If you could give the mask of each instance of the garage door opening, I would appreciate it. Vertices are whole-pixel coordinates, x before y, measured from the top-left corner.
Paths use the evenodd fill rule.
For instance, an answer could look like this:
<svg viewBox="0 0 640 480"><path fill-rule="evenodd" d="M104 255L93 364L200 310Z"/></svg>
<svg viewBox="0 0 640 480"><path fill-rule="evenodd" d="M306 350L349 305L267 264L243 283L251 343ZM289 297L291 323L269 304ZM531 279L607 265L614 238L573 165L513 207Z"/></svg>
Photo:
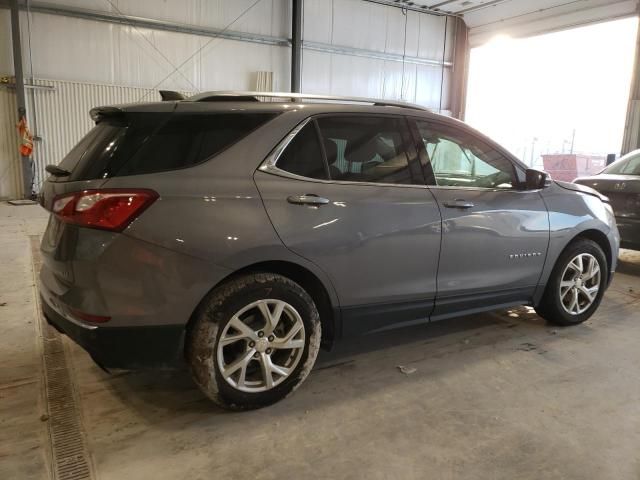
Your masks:
<svg viewBox="0 0 640 480"><path fill-rule="evenodd" d="M496 37L493 41L471 50L466 120L472 125L503 144L527 164L536 168L547 168L557 179L572 180L578 172L563 172L561 166L568 155L577 157L581 169L598 170L604 166L607 154L620 152L624 130L624 124L632 74L638 19L634 17L527 38Z"/></svg>

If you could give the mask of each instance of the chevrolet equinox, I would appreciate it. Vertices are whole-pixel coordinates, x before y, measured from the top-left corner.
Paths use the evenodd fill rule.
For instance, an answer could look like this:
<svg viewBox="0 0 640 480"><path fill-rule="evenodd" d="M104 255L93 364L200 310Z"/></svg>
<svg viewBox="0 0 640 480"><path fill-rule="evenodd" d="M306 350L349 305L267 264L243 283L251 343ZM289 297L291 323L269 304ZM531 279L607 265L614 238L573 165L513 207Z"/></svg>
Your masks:
<svg viewBox="0 0 640 480"><path fill-rule="evenodd" d="M549 323L572 326L588 319L598 307L616 266L620 238L608 199L589 187L552 180L545 172L530 169L501 146L461 122L410 104L378 100L255 92L209 92L185 99L171 92L163 102L94 108L91 113L96 125L57 166L51 164L39 200L52 213L41 245L43 264L38 282L42 308L49 322L77 342L104 368L167 367L186 360L196 383L209 398L226 408L247 409L271 404L293 391L309 375L319 351L341 338L518 305L530 305Z"/></svg>

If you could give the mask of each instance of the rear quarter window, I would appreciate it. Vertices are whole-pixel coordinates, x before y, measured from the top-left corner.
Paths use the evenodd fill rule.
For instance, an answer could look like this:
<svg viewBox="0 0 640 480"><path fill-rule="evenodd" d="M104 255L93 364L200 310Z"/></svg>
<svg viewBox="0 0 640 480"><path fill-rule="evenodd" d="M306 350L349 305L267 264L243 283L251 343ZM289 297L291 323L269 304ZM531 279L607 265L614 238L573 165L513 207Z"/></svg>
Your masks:
<svg viewBox="0 0 640 480"><path fill-rule="evenodd" d="M82 139L63 159L60 163L59 167L72 173L68 180L81 180L97 178L99 174L91 171L96 170L102 171L109 163L113 158L115 150L112 146L121 143L127 131L126 124L113 120L102 122L89 131Z"/></svg>
<svg viewBox="0 0 640 480"><path fill-rule="evenodd" d="M188 167L200 163L217 154L235 143L266 122L274 118L275 114L221 114L219 115L174 115L147 140L116 172L116 176L151 173Z"/></svg>

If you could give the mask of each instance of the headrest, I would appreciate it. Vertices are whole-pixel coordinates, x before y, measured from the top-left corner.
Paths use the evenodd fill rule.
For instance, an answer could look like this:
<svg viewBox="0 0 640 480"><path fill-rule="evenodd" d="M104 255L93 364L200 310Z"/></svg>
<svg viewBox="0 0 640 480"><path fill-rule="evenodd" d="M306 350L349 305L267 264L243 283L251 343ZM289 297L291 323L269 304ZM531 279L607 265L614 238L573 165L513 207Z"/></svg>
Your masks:
<svg viewBox="0 0 640 480"><path fill-rule="evenodd" d="M345 158L348 163L364 163L372 159L376 154L376 139L370 138L363 141L350 141L347 145L345 152Z"/></svg>
<svg viewBox="0 0 640 480"><path fill-rule="evenodd" d="M328 165L331 165L335 163L337 159L337 145L333 140L329 139L325 139L324 142L325 151L326 151Z"/></svg>

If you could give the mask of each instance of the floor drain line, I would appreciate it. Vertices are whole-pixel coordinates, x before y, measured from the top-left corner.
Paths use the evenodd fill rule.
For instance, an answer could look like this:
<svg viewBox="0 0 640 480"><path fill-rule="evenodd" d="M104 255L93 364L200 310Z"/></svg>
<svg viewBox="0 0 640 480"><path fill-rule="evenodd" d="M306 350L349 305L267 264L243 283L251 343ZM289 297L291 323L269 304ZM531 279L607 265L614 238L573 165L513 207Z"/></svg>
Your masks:
<svg viewBox="0 0 640 480"><path fill-rule="evenodd" d="M87 449L84 436L80 410L76 397L68 360L61 334L48 324L40 312L38 315L42 334L43 346L43 360L45 383L46 400L49 417L48 426L52 457L52 467L55 480L85 480L94 478L90 456ZM34 273L37 277L41 263L38 236L30 236ZM37 298L39 312L39 299Z"/></svg>

